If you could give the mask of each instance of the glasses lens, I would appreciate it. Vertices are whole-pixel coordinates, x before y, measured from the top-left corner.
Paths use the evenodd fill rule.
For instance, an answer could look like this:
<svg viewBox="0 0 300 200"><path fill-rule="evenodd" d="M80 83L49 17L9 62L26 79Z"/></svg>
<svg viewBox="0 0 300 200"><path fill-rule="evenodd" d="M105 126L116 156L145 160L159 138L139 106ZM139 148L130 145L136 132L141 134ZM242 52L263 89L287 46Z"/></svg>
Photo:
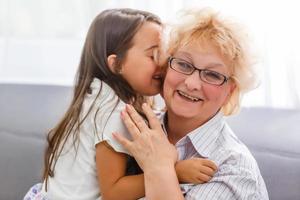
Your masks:
<svg viewBox="0 0 300 200"><path fill-rule="evenodd" d="M184 61L177 59L172 59L171 66L173 69L181 73L186 74L191 74L193 71L193 67L188 63Z"/></svg>
<svg viewBox="0 0 300 200"><path fill-rule="evenodd" d="M225 80L226 78L221 74L217 72L209 70L204 70L200 72L201 79L202 79L206 82L212 84L218 85L222 84Z"/></svg>

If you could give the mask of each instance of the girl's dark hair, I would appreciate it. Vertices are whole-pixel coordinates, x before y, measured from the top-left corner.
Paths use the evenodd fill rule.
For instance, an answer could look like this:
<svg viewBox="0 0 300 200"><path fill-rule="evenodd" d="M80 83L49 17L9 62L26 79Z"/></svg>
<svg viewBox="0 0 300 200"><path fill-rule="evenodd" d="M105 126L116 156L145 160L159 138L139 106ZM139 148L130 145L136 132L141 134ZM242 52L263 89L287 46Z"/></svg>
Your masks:
<svg viewBox="0 0 300 200"><path fill-rule="evenodd" d="M47 138L48 144L45 154L45 158L44 162L45 166L43 177L46 182L46 189L49 176L54 176L53 172L56 162L62 151L62 147L71 135L74 140L74 144L78 139L79 127L89 113L89 111L84 118L80 120L79 116L81 111L85 95L90 92L90 85L94 78L97 78L109 85L115 92L119 99L127 103L131 103L139 109L145 98L136 93L123 77L119 73L114 73L108 68L107 57L112 54L117 55L117 63L116 67L119 68L124 60L127 52L133 45L133 38L144 22L152 22L161 25L160 19L155 15L149 12L132 9L110 9L102 12L94 19L89 29L83 49L75 81L74 95L71 103L67 111L61 121L49 133ZM101 88L97 95L101 93Z"/></svg>

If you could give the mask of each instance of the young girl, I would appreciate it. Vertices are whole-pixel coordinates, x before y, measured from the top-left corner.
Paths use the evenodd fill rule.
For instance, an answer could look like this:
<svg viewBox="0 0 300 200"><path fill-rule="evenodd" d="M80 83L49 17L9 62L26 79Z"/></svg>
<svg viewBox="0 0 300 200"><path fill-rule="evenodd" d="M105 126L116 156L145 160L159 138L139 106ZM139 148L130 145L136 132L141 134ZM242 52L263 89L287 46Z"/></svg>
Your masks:
<svg viewBox="0 0 300 200"><path fill-rule="evenodd" d="M32 192L27 194L24 199L48 199L52 200L69 199L75 200L116 199L137 199L144 196L144 179L142 174L126 176L126 165L128 158L128 152L112 138L112 132L118 132L127 137L129 136L120 118L120 114L126 103L132 104L140 112L142 103L149 102L150 96L160 93L162 73L157 63L162 23L158 17L148 12L129 9L112 9L104 11L97 16L89 29L83 50L77 75L73 100L61 122L48 134L48 146L45 157L44 181L41 190L33 188ZM178 169L180 180L186 182L195 182L194 176L203 175L196 182L208 181L216 170L213 162L200 160L179 161ZM185 167L192 162L197 163L196 167ZM197 169L197 174L190 170Z"/></svg>

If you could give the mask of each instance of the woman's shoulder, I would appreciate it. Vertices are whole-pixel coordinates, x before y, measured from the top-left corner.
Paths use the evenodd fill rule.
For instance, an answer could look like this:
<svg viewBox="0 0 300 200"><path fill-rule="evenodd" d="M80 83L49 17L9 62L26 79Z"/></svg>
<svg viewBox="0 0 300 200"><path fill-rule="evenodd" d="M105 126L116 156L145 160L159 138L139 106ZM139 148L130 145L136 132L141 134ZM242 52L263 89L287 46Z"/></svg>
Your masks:
<svg viewBox="0 0 300 200"><path fill-rule="evenodd" d="M218 145L220 148L220 155L224 155L223 158L224 161L231 162L238 164L239 162L243 163L256 163L256 162L252 154L246 145L238 138L227 124L225 124L225 125L220 136L217 141Z"/></svg>

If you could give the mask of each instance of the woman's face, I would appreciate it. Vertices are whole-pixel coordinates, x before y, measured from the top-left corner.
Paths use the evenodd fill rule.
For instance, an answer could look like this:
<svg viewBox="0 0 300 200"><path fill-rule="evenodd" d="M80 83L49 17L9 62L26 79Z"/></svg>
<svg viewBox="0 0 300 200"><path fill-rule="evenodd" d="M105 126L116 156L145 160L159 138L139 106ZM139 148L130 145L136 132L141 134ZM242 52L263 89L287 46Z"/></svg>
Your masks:
<svg viewBox="0 0 300 200"><path fill-rule="evenodd" d="M154 95L160 92L162 80L161 79L161 72L159 66L157 65L156 58L159 49L160 43L160 38L162 27L156 23L150 22L145 22L141 27L136 34L133 39L133 45L128 51L125 60L122 65L122 75L128 82L133 89L138 93L144 95Z"/></svg>
<svg viewBox="0 0 300 200"><path fill-rule="evenodd" d="M229 99L234 87L234 83L230 81L225 82L223 85L219 86L210 84L202 81L197 70L190 75L185 75L174 70L169 67L165 78L163 90L163 96L169 113L181 118L186 118L194 120L198 124L203 124L217 113L217 112ZM206 69L214 71L229 77L231 75L228 66L228 62L220 53L216 47L208 43L192 43L179 48L172 56L175 58L181 59L191 64L199 69Z"/></svg>

